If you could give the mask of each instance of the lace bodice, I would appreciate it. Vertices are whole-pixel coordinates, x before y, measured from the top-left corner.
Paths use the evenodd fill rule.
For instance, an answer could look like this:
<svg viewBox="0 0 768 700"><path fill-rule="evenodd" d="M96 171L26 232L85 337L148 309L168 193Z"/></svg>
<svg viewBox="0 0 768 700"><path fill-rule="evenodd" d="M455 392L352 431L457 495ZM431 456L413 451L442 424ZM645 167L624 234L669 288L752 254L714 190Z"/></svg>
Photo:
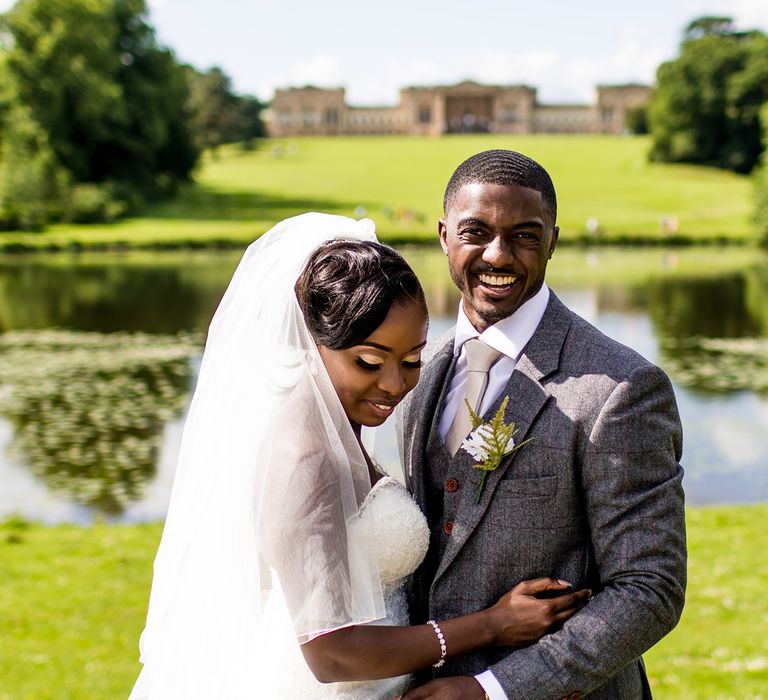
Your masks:
<svg viewBox="0 0 768 700"><path fill-rule="evenodd" d="M366 546L377 553L381 579L386 594L417 568L426 554L429 542L429 530L425 517L404 486L391 476L383 476L371 489L360 508L351 529L358 536L365 538Z"/></svg>

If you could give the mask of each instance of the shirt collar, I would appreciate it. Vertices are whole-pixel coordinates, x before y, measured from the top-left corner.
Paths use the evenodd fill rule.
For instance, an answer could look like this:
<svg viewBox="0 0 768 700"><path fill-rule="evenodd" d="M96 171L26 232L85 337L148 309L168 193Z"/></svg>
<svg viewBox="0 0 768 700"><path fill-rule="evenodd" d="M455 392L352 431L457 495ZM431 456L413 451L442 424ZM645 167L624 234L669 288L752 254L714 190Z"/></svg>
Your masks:
<svg viewBox="0 0 768 700"><path fill-rule="evenodd" d="M516 361L525 346L531 338L539 324L548 304L550 293L546 284L542 284L541 288L534 296L529 299L512 315L499 321L488 328L481 334L476 330L467 317L460 300L456 328L454 347L454 354L458 355L464 343L471 338L479 338L488 345Z"/></svg>

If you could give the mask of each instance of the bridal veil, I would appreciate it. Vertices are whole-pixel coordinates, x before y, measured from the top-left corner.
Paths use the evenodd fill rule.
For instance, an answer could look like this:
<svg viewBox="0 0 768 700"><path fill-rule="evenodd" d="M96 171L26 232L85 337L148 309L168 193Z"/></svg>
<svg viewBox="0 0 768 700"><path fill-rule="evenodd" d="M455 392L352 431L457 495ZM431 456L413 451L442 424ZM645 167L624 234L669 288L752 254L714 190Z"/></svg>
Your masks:
<svg viewBox="0 0 768 700"><path fill-rule="evenodd" d="M305 324L293 288L311 253L324 242L336 238L375 241L373 222L311 212L281 222L251 245L244 255L210 325L198 380L185 426L168 514L155 565L147 622L140 643L143 668L130 700L249 699L260 698L260 676L265 671L259 657L265 643L262 626L265 601L277 590L283 594L297 640L306 641L329 630L382 618L385 614L377 561L348 537L350 524L371 485L365 459Z"/></svg>

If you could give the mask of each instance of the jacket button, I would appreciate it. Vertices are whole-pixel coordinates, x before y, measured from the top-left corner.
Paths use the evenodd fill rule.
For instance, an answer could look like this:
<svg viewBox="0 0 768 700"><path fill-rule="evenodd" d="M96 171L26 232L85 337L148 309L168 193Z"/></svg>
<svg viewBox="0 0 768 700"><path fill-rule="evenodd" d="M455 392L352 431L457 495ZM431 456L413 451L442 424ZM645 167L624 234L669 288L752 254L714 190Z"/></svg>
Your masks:
<svg viewBox="0 0 768 700"><path fill-rule="evenodd" d="M444 532L449 537L452 533L453 528L454 524L452 520L447 520L444 524L443 528Z"/></svg>
<svg viewBox="0 0 768 700"><path fill-rule="evenodd" d="M456 492L459 487L459 482L453 478L449 478L445 483L445 487L447 492L452 493Z"/></svg>

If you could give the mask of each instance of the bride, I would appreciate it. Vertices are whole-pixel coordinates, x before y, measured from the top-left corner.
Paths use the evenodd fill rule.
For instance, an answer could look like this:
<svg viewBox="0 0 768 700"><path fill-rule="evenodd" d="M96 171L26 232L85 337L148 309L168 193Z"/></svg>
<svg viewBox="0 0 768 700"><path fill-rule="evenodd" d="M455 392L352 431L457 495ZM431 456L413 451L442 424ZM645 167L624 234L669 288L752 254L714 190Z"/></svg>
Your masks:
<svg viewBox="0 0 768 700"><path fill-rule="evenodd" d="M147 621L140 643L142 668L130 700L236 700L300 698L392 698L407 690L410 673L484 645L529 645L571 616L586 601L587 591L544 601L534 595L564 589L568 585L550 578L522 583L486 610L462 617L409 627L404 583L427 551L428 529L423 516L400 482L380 472L360 444L361 426L380 426L417 382L428 322L423 290L402 256L376 241L372 221L309 213L283 221L251 245L243 257L211 323L196 390L187 417L168 515L156 560Z"/></svg>

